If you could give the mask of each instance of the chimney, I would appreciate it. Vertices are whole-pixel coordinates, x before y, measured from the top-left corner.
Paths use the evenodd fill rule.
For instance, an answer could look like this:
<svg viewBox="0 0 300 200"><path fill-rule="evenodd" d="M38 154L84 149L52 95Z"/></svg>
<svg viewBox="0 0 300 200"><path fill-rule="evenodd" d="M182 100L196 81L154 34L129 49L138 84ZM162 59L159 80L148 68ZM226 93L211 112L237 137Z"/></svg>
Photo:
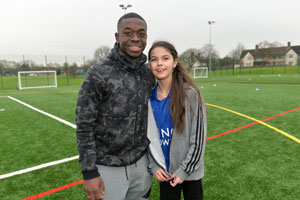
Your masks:
<svg viewBox="0 0 300 200"><path fill-rule="evenodd" d="M258 45L255 45L255 49L257 50L258 49Z"/></svg>
<svg viewBox="0 0 300 200"><path fill-rule="evenodd" d="M288 47L291 47L291 42L286 43L288 44Z"/></svg>

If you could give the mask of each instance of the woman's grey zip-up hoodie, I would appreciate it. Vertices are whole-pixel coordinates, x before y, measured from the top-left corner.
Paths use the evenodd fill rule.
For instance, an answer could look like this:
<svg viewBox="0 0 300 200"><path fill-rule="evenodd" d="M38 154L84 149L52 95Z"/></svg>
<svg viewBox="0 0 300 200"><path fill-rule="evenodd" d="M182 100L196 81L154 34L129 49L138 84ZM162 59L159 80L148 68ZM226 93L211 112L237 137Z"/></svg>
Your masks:
<svg viewBox="0 0 300 200"><path fill-rule="evenodd" d="M153 173L155 173L157 169L162 168L170 175L175 174L183 180L200 180L204 175L204 157L207 131L206 112L206 105L202 97L202 111L199 110L198 95L195 89L189 86L186 90L187 96L185 102L186 106L185 121L186 126L183 132L179 134L174 128L170 146L170 151L169 160L170 158L169 174L167 171L164 156L161 148L158 130L152 110L150 100L148 104L148 125L147 136L151 142L149 146L150 158L150 167Z"/></svg>

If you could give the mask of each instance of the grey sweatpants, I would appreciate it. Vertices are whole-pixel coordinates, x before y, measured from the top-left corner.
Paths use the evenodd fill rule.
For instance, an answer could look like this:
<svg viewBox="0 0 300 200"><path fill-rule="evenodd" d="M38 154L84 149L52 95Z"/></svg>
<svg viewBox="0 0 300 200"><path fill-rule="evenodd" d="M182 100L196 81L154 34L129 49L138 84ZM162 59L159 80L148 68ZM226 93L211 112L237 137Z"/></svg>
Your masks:
<svg viewBox="0 0 300 200"><path fill-rule="evenodd" d="M147 168L149 161L146 154L141 158L135 163L131 165L120 167L110 167L101 165L97 165L100 175L104 182L105 190L106 193L103 200L145 200L149 198L152 181L152 177L147 170Z"/></svg>

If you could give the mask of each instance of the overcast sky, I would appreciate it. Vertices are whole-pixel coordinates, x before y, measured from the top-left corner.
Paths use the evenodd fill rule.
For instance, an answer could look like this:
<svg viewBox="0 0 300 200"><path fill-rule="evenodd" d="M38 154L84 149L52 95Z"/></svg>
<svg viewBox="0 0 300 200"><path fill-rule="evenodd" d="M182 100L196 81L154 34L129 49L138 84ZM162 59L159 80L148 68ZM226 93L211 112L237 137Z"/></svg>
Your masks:
<svg viewBox="0 0 300 200"><path fill-rule="evenodd" d="M92 57L93 53L98 46L105 45L112 47L115 41L114 35L117 21L124 12L118 4L133 5L126 12L138 12L148 23L148 45L145 52L146 54L153 41L162 39L172 42L180 53L190 48L202 48L209 40L209 20L217 22L212 25L212 42L216 47L221 57L223 57L240 42L248 49L253 49L258 42L265 40L272 42L278 41L286 45L289 40L292 45L300 45L300 0L191 0L0 0L0 60L4 54L23 55L72 55Z"/></svg>

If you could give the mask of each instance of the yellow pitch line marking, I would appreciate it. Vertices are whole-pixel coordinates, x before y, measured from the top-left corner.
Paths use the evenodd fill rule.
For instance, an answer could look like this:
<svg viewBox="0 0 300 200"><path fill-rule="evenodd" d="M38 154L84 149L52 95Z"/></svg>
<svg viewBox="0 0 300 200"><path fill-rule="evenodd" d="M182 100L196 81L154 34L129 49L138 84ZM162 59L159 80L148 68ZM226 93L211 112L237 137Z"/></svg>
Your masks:
<svg viewBox="0 0 300 200"><path fill-rule="evenodd" d="M300 144L300 140L297 138L277 128L264 122L254 118L246 115L229 109L219 106L207 103L206 104L206 105L218 108L226 111L231 112L235 114L249 119L257 122L272 129L289 138Z"/></svg>

